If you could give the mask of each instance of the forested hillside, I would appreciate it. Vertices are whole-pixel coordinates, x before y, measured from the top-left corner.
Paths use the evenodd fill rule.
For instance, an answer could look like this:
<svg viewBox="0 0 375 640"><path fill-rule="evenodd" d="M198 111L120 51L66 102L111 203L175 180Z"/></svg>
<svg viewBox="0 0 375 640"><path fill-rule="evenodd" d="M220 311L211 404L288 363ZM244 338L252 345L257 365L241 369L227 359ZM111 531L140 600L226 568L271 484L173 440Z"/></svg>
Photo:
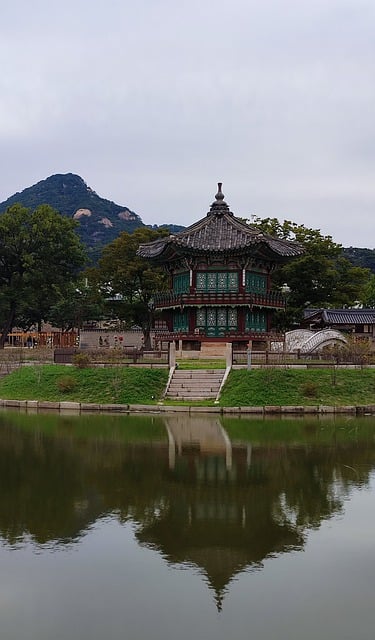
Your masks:
<svg viewBox="0 0 375 640"><path fill-rule="evenodd" d="M107 199L101 198L79 175L69 174L55 174L20 192L13 195L0 204L0 213L4 212L9 206L19 203L28 208L33 209L42 204L48 204L64 216L75 219L78 223L78 232L81 239L88 248L91 255L98 254L101 248L119 236L122 231L132 233L135 229L145 226L140 216L125 206L121 206ZM182 228L175 225L164 225L161 222L160 226L167 226L173 233Z"/></svg>
<svg viewBox="0 0 375 640"><path fill-rule="evenodd" d="M354 265L370 269L375 275L375 249L350 247L348 248L344 248L343 251L344 257L351 261Z"/></svg>

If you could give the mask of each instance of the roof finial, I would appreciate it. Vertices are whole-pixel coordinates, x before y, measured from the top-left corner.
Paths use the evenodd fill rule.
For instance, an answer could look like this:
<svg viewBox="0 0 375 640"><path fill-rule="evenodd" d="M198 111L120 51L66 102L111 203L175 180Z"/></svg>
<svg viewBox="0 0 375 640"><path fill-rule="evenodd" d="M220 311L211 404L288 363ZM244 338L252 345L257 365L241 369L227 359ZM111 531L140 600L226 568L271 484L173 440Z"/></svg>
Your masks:
<svg viewBox="0 0 375 640"><path fill-rule="evenodd" d="M218 191L215 196L215 201L213 202L207 215L215 215L220 216L226 213L230 215L234 215L230 211L228 206L224 199L224 195L221 190L222 186L222 182L218 182Z"/></svg>
<svg viewBox="0 0 375 640"><path fill-rule="evenodd" d="M215 199L218 201L223 201L224 199L224 193L223 195L221 188L222 190L222 184L220 181L218 184L218 191L216 195L215 194Z"/></svg>

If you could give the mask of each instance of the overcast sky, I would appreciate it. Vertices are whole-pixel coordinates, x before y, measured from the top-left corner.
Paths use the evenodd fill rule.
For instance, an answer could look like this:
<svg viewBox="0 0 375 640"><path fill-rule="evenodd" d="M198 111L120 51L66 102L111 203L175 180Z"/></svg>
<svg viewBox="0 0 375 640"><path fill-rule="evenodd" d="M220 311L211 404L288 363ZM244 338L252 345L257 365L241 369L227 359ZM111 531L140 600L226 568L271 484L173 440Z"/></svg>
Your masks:
<svg viewBox="0 0 375 640"><path fill-rule="evenodd" d="M171 223L189 225L206 214L221 180L227 201L235 215L284 218L316 228L346 246L375 248L375 4L374 0L188 0L63 0L19 0L1 4L0 35L0 201L52 174L72 172L80 175L99 195L135 210L146 224Z"/></svg>

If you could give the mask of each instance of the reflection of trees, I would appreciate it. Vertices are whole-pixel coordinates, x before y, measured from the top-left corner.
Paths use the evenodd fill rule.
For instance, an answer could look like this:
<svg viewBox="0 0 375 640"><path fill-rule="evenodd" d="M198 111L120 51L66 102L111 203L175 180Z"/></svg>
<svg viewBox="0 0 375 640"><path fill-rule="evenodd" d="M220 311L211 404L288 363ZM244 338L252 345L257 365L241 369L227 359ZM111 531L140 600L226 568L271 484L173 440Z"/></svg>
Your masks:
<svg viewBox="0 0 375 640"><path fill-rule="evenodd" d="M77 538L99 517L110 511L118 508L118 497L122 492L121 470L125 460L129 480L142 491L142 485L146 484L147 470L141 481L142 470L131 453L135 447L137 460L145 450L145 466L152 472L155 463L152 453L155 449L150 438L150 445L127 446L123 445L124 434L114 425L107 419L101 421L101 429L96 429L93 437L87 429L80 430L76 420L47 416L25 416L35 419L32 431L28 431L29 423L16 414L5 417L0 415L0 485L2 489L0 503L0 533L11 544L29 535L38 545L50 542L70 542ZM159 440L163 443L163 431L148 423L149 431L157 435ZM145 420L135 420L135 431L142 430ZM58 431L53 429L56 424L60 425ZM16 423L17 427L10 425L11 421ZM147 457L151 459L147 464Z"/></svg>
<svg viewBox="0 0 375 640"><path fill-rule="evenodd" d="M365 485L375 465L375 444L371 441L359 439L343 444L307 445L256 444L249 455L249 446L238 443L232 447L230 466L226 453L199 451L196 442L181 450L170 467L170 448L162 436L148 443L126 441L123 434L112 437L109 429L76 437L68 420L54 436L37 428L31 431L9 425L9 419L0 418L0 479L2 490L0 505L0 534L11 544L29 536L36 544L64 544L78 539L98 518L111 513L122 522L129 520L136 524L136 535L139 543L158 550L168 562L193 564L203 572L219 604L227 584L235 574L247 567L259 567L264 559L303 546L307 527L314 527L341 510L343 499L353 487Z"/></svg>
<svg viewBox="0 0 375 640"><path fill-rule="evenodd" d="M290 450L288 457L287 464L284 470L284 492L280 494L276 503L274 512L278 517L280 521L294 522L296 527L317 527L322 520L341 510L344 485L335 481L335 477L340 469L340 464L337 458L341 456L342 452L337 452L336 460L330 460L330 451L300 451Z"/></svg>

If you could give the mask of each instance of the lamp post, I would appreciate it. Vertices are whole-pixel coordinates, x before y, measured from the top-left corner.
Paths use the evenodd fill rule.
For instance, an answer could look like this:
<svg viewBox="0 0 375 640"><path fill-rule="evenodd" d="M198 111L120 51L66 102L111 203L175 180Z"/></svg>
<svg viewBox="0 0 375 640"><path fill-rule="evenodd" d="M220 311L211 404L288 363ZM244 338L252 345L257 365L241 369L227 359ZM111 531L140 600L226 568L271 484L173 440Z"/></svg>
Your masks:
<svg viewBox="0 0 375 640"><path fill-rule="evenodd" d="M285 303L286 301L286 299L291 290L288 284L287 283L283 283L283 285L281 287L281 291L285 298Z"/></svg>

